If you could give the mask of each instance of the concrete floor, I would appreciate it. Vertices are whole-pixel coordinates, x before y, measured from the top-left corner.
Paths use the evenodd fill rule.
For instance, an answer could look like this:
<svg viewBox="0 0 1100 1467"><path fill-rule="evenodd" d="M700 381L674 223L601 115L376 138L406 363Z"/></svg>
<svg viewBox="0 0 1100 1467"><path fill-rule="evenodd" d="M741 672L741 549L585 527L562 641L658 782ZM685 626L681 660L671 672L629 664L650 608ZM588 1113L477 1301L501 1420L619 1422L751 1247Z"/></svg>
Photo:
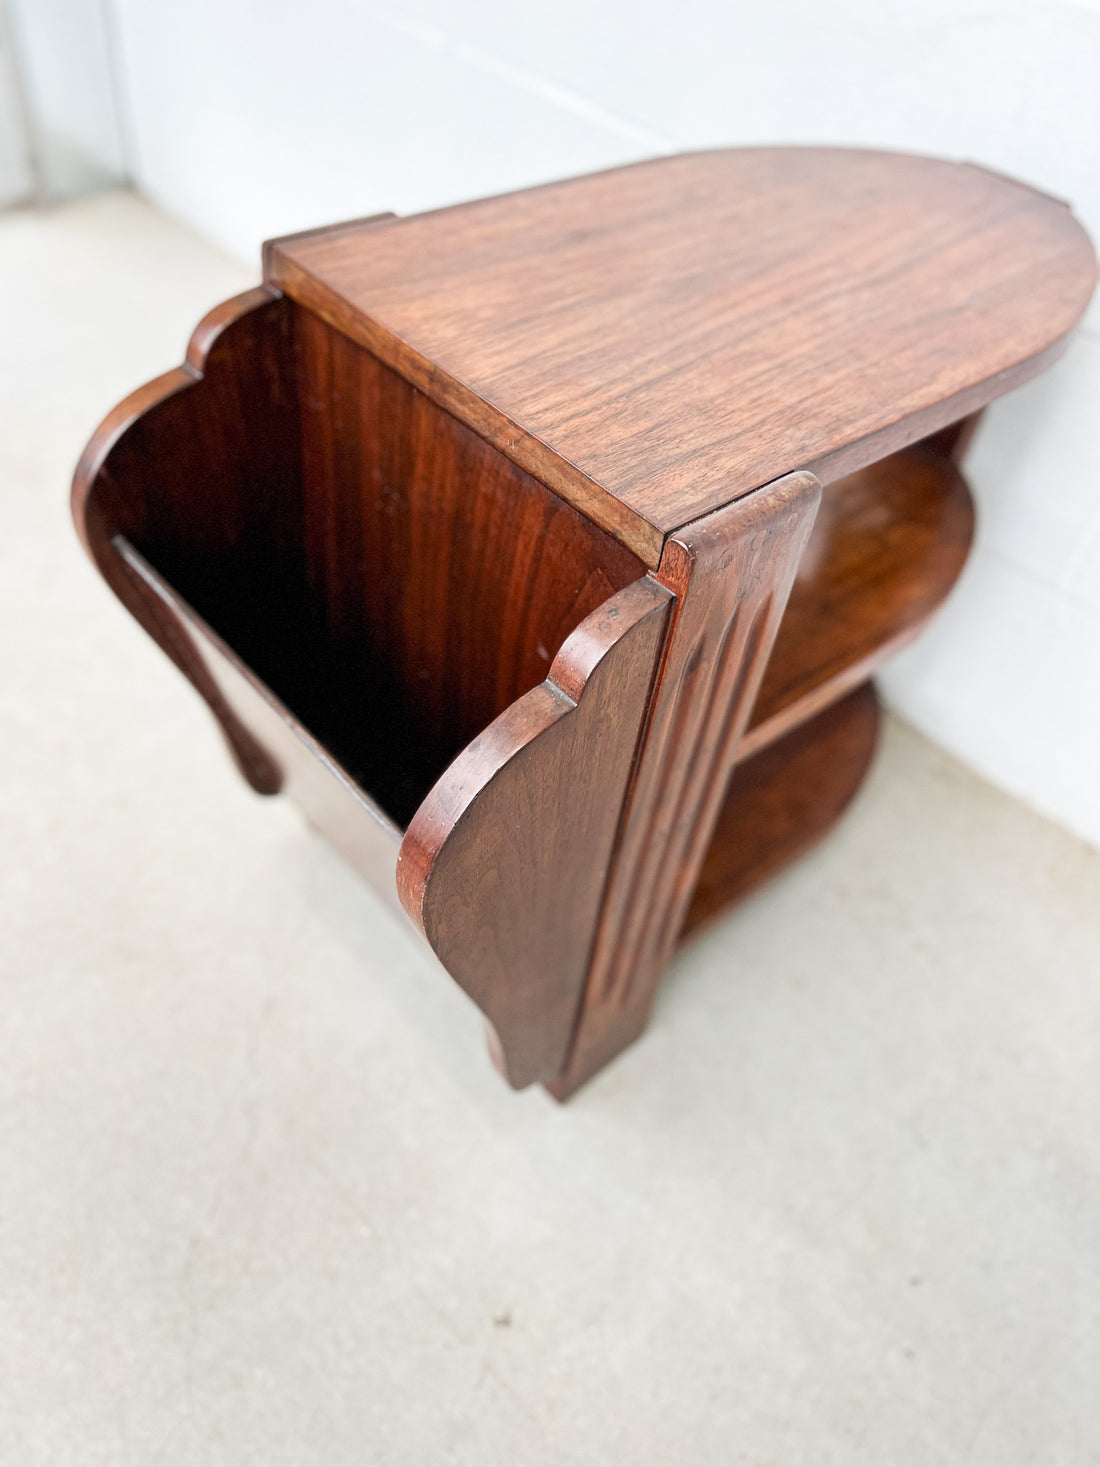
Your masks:
<svg viewBox="0 0 1100 1467"><path fill-rule="evenodd" d="M0 710L4 781L0 807L0 1460L5 1467L187 1464L759 1464L1086 1464L1100 1460L1100 857L986 786L896 722L864 794L833 840L680 959L645 1039L563 1110L540 1093L510 1094L487 1063L477 1016L402 928L281 802L255 799L235 776L203 707L83 562L65 509L69 471L96 419L128 389L177 361L195 318L251 279L129 195L0 218L0 266L6 286L0 462Z"/></svg>

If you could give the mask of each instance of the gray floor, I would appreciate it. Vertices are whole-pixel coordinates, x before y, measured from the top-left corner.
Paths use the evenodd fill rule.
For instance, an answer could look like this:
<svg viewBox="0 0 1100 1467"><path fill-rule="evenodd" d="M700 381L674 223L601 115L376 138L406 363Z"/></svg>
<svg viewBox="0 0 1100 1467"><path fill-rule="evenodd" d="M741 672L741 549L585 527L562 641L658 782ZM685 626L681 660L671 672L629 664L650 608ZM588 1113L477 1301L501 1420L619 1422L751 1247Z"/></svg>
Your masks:
<svg viewBox="0 0 1100 1467"><path fill-rule="evenodd" d="M70 468L98 416L129 388L178 360L193 320L250 279L130 196L0 218L6 321L0 449L0 707L4 781L0 815L0 1462L6 1464L471 1464L1069 1464L1100 1462L1100 857L978 781L901 725L891 724L867 791L829 844L693 948L670 977L648 1036L567 1107L505 1090L485 1058L477 1016L384 909L279 801L258 801L239 783L199 702L100 585L78 551L64 505Z"/></svg>

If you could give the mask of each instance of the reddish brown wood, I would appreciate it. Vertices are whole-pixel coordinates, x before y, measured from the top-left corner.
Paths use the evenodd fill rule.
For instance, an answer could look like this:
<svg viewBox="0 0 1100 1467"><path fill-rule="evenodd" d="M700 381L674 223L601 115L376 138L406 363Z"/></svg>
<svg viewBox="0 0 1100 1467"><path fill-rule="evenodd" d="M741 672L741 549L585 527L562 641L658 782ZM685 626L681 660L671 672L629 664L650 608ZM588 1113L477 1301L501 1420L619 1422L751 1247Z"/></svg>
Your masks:
<svg viewBox="0 0 1100 1467"><path fill-rule="evenodd" d="M432 790L413 819L401 849L396 882L403 904L449 972L478 1004L495 1031L494 1051L507 1078L516 1087L552 1078L563 1068L584 982L606 877L672 597L647 576L610 598L567 639L543 684L517 701L466 748Z"/></svg>
<svg viewBox="0 0 1100 1467"><path fill-rule="evenodd" d="M263 287L221 307L196 328L186 365L136 393L104 421L81 461L74 485L74 515L93 556L114 589L207 698L251 783L269 793L273 780L192 659L177 655L185 639L168 637L163 606L151 620L147 596L112 551L112 536L122 533L403 828L449 760L514 700L541 682L565 637L611 594L636 579L643 566L630 552L353 343Z"/></svg>
<svg viewBox="0 0 1100 1467"><path fill-rule="evenodd" d="M741 751L746 758L865 680L886 658L913 638L946 596L964 566L973 533L974 513L969 490L958 469L932 446L918 444L826 487L811 538L801 562Z"/></svg>
<svg viewBox="0 0 1100 1467"><path fill-rule="evenodd" d="M112 549L134 580L141 583L147 603L159 625L168 624L173 638L186 643L188 675L198 686L228 735L227 723L241 731L250 748L259 750L276 786L292 800L367 882L400 913L393 873L402 834L390 818L241 659L122 536L116 536Z"/></svg>
<svg viewBox="0 0 1100 1467"><path fill-rule="evenodd" d="M722 915L818 842L843 813L863 780L874 753L879 723L878 703L871 683L865 683L757 754L740 762L733 772L681 933L681 941Z"/></svg>
<svg viewBox="0 0 1100 1467"><path fill-rule="evenodd" d="M683 530L667 547L657 577L677 597L647 728L605 899L580 1015L566 1067L549 1088L559 1099L567 1096L642 1031L663 969L677 940L731 772L820 498L820 485L811 475L796 473Z"/></svg>
<svg viewBox="0 0 1100 1467"><path fill-rule="evenodd" d="M933 451L950 459L956 466L963 462L984 415L981 410L947 426L924 440L925 445Z"/></svg>
<svg viewBox="0 0 1100 1467"><path fill-rule="evenodd" d="M644 568L631 553L365 351L316 318L302 314L297 323L303 478L308 487L302 533L312 615L319 620L313 664L324 672L293 696L303 716L403 827L454 756L517 699L542 682L566 636L610 596L636 579Z"/></svg>
<svg viewBox="0 0 1100 1467"><path fill-rule="evenodd" d="M854 789L873 744L874 695L854 687L940 603L964 561L973 515L957 464L981 406L1051 361L1086 304L1096 270L1089 243L1063 204L979 169L916 158L832 149L752 149L663 160L405 221L377 217L272 243L265 286L219 308L196 330L185 366L139 391L104 422L77 469L73 509L85 543L114 590L206 698L254 788L287 791L391 901L399 847L402 901L448 969L491 1019L502 1067L515 1085L541 1079L564 1097L641 1030L664 962L678 939L818 836ZM804 556L820 485L829 480L817 529Z"/></svg>
<svg viewBox="0 0 1100 1467"><path fill-rule="evenodd" d="M668 533L790 470L809 469L826 483L959 419L1041 370L1081 315L1093 288L1096 265L1088 239L1064 205L1017 182L975 167L898 154L827 148L748 148L666 158L489 200L274 246L266 278L358 340L656 566Z"/></svg>
<svg viewBox="0 0 1100 1467"><path fill-rule="evenodd" d="M103 553L105 532L126 534L135 544L154 544L160 556L176 558L187 554L203 564L235 550L247 552L259 538L268 556L294 566L301 560L301 495L297 447L297 388L293 357L293 305L261 286L219 306L197 326L184 365L133 393L101 423L82 457L74 477L73 508L77 526L94 558Z"/></svg>
<svg viewBox="0 0 1100 1467"><path fill-rule="evenodd" d="M195 329L184 364L134 392L108 415L86 448L75 472L72 501L74 520L86 548L117 596L203 695L219 723L241 772L258 791L272 794L281 786L281 773L269 755L242 724L201 657L187 628L118 550L116 535L148 548L169 564L181 564L185 551L200 572L257 542L265 546L271 569L283 570L299 558L300 522L295 525L293 507L301 502L296 467L296 415L293 409L290 322L292 307L263 286L217 306Z"/></svg>

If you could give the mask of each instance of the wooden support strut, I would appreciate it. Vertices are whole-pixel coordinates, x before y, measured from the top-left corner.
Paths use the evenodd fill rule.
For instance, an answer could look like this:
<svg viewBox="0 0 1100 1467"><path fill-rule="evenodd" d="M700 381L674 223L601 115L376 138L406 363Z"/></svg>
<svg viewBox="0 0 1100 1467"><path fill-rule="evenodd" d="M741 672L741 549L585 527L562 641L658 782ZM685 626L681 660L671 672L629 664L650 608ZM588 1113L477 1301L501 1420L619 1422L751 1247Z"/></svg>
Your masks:
<svg viewBox="0 0 1100 1467"><path fill-rule="evenodd" d="M811 473L795 472L684 528L667 544L654 578L676 596L673 618L656 681L649 719L607 889L567 1065L547 1088L563 1100L643 1031L663 968L678 939L738 751L820 499L821 485Z"/></svg>
<svg viewBox="0 0 1100 1467"><path fill-rule="evenodd" d="M594 611L565 642L543 683L513 704L459 755L414 815L398 855L397 886L402 904L455 981L474 999L490 1024L490 1047L497 1066L515 1088L553 1079L564 1064L583 987L611 856L672 600L668 590L648 576L640 578Z"/></svg>

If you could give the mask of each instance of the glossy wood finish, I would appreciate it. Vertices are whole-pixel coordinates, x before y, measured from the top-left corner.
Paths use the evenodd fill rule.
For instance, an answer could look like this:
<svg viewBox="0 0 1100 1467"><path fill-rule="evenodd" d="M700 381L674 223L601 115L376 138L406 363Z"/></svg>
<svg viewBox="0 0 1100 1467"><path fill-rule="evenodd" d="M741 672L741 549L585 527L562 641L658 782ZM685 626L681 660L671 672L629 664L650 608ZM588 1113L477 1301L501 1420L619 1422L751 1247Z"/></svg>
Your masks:
<svg viewBox="0 0 1100 1467"><path fill-rule="evenodd" d="M194 331L184 364L128 396L101 424L77 466L73 489L73 509L78 529L96 560L108 550L102 534L106 524L138 543L153 543L166 558L189 554L199 562L217 559L236 549L247 554L258 537L268 558L287 567L301 562L301 496L297 443L297 387L293 351L293 307L264 286L219 305Z"/></svg>
<svg viewBox="0 0 1100 1467"><path fill-rule="evenodd" d="M247 584L249 564L261 564L265 584L291 579L300 561L300 530L289 507L300 503L300 483L296 472L297 432L290 310L269 288L261 287L223 303L202 321L192 336L185 363L129 395L100 425L76 467L72 496L73 518L88 552L114 592L205 698L221 727L240 770L258 792L270 794L281 788L281 773L233 711L174 611L119 552L117 536L177 567L203 600L202 588L236 552L238 573Z"/></svg>
<svg viewBox="0 0 1100 1467"><path fill-rule="evenodd" d="M850 798L870 758L878 714L868 674L922 625L959 575L973 528L972 503L957 467L981 406L1051 360L1086 303L1095 271L1090 247L1064 205L979 169L914 158L826 149L754 149L668 159L405 221L376 217L274 242L266 254L268 284L218 308L195 332L185 365L131 396L95 434L74 479L74 514L86 545L113 589L209 703L246 778L262 793L286 790L366 878L409 915L444 965L490 1020L499 1066L515 1086L540 1080L564 1098L640 1031L674 945L819 837Z"/></svg>
<svg viewBox="0 0 1100 1467"><path fill-rule="evenodd" d="M402 901L444 965L486 1015L495 1033L494 1052L501 1070L515 1087L552 1079L563 1069L585 980L607 872L672 600L669 591L645 577L608 600L565 643L544 683L516 702L464 751L424 801L409 827L399 858L397 882Z"/></svg>
<svg viewBox="0 0 1100 1467"><path fill-rule="evenodd" d="M819 501L821 487L811 474L794 474L694 524L669 543L656 578L675 595L675 609L655 687L649 721L607 889L580 1016L566 1068L550 1087L560 1099L567 1096L642 1031L663 969L677 941L713 828Z"/></svg>
<svg viewBox="0 0 1100 1467"><path fill-rule="evenodd" d="M603 883L671 603L669 592L647 577L634 582L594 613L566 640L545 682L521 698L472 742L428 796L405 837L389 817L224 642L121 535L112 548L143 587L178 644L186 640L188 664L221 720L228 718L264 756L282 788L363 877L398 908L398 897L443 964L481 1009L492 1027L494 1059L515 1087L553 1078L564 1065L586 971ZM570 808L572 819L516 821L516 810Z"/></svg>
<svg viewBox="0 0 1100 1467"><path fill-rule="evenodd" d="M542 681L565 637L608 597L637 578L643 566L632 554L353 343L263 288L218 308L196 331L186 364L128 399L105 421L80 463L74 485L74 513L81 533L113 588L205 695L254 787L271 793L271 777L202 675L175 655L160 608L150 623L146 596L111 548L112 536L122 533L402 828L452 758L511 703Z"/></svg>
<svg viewBox="0 0 1100 1467"><path fill-rule="evenodd" d="M974 528L974 510L968 487L953 462L932 444L912 447L826 487L812 535L803 557L742 749L742 758L760 749L865 680L878 665L915 636L948 593L965 564Z"/></svg>
<svg viewBox="0 0 1100 1467"><path fill-rule="evenodd" d="M303 533L310 603L321 610L313 665L323 667L323 685L306 689L300 705L320 706L328 687L340 689L335 707L330 694L318 733L377 795L396 821L404 826L453 757L513 702L542 682L566 636L609 597L638 577L644 567L631 553L365 351L316 318L299 312L296 325L301 406L302 474L307 486Z"/></svg>
<svg viewBox="0 0 1100 1467"><path fill-rule="evenodd" d="M871 684L867 682L755 755L742 760L733 772L681 933L681 941L718 918L818 842L842 814L857 791L873 758L879 724L878 702Z"/></svg>
<svg viewBox="0 0 1100 1467"><path fill-rule="evenodd" d="M630 553L350 341L263 289L221 307L196 330L187 366L149 386L110 415L81 461L74 486L74 512L85 541L118 594L204 697L255 789L289 794L364 877L395 902L395 865L405 907L453 976L478 1002L495 1029L497 1061L514 1085L554 1076L565 1063L607 872L672 599ZM266 494L255 478L254 437L267 443ZM186 515L194 481L204 485L196 523ZM575 805L569 821L539 815Z"/></svg>
<svg viewBox="0 0 1100 1467"><path fill-rule="evenodd" d="M414 217L273 243L265 277L357 340L656 566L669 533L788 471L807 468L826 483L961 418L1043 369L1081 315L1096 281L1093 249L1066 206L1017 182L973 166L882 152L819 148L750 148L672 157Z"/></svg>
<svg viewBox="0 0 1100 1467"><path fill-rule="evenodd" d="M231 730L241 730L250 749L258 750L275 788L292 799L314 826L335 846L354 869L387 900L396 913L402 911L392 876L403 834L383 809L359 786L349 771L342 767L296 716L123 536L116 536L112 549L136 581L140 582L151 615L186 652L188 676L199 688L229 738Z"/></svg>

